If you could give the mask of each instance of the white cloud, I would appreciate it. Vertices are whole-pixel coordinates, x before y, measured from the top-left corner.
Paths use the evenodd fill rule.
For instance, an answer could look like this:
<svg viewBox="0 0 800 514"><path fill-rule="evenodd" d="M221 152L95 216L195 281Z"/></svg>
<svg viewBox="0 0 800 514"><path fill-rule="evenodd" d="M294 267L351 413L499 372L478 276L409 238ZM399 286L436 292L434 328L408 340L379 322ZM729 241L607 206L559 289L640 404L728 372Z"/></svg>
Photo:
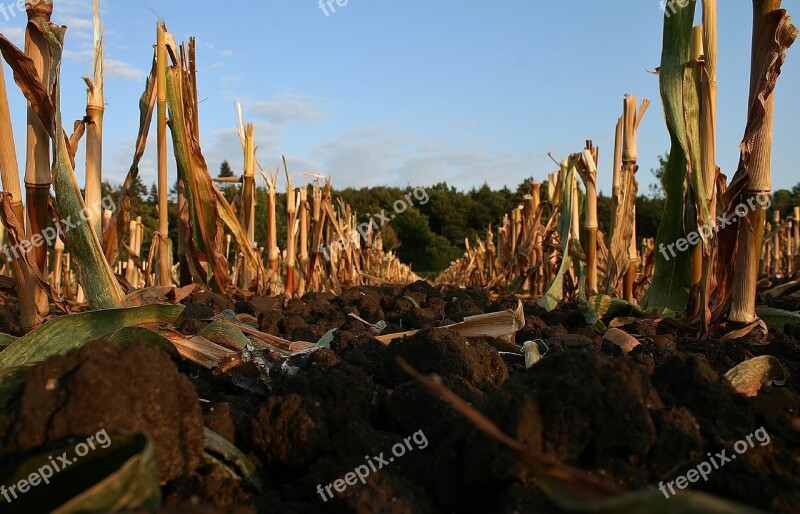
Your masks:
<svg viewBox="0 0 800 514"><path fill-rule="evenodd" d="M141 82L146 78L147 73L137 68L126 62L115 59L107 59L105 62L105 67L106 77L109 79L127 80Z"/></svg>
<svg viewBox="0 0 800 514"><path fill-rule="evenodd" d="M502 183L513 186L533 174L534 165L546 165L546 156L500 152L487 149L481 143L469 141L455 142L431 140L416 134L404 134L387 127L365 127L344 134L315 148L314 154L322 164L323 173L333 176L338 187L389 185L394 186L419 185L426 186L445 181L460 187L470 187L487 181L495 185Z"/></svg>
<svg viewBox="0 0 800 514"><path fill-rule="evenodd" d="M0 33L1 33L14 44L21 48L24 44L24 39L25 29L22 27L0 27Z"/></svg>
<svg viewBox="0 0 800 514"><path fill-rule="evenodd" d="M243 102L244 112L250 111L262 119L278 128L282 128L292 123L299 122L314 124L321 122L322 116L314 100L291 94L283 94L267 101Z"/></svg>

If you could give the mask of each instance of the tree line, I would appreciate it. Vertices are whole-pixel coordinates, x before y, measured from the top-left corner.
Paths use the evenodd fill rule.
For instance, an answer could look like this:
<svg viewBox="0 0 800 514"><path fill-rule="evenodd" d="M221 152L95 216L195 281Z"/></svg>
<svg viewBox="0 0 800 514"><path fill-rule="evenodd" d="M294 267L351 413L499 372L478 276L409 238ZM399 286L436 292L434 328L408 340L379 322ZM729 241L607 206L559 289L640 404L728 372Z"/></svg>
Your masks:
<svg viewBox="0 0 800 514"><path fill-rule="evenodd" d="M528 178L513 191L505 187L495 191L486 184L464 192L444 182L425 188L430 200L424 204L417 202L382 228L384 248L395 251L401 260L412 265L414 270L424 276L433 277L465 252L465 240L475 241L479 238L485 240L487 228L490 224L495 228L502 222L504 216L512 211L530 191L533 178ZM411 186L403 188L379 186L366 188L349 188L332 191L334 198L339 197L354 208L361 222L384 211L388 215L393 214L393 204L415 190ZM150 242L158 225L157 196L156 184L148 186L138 177L131 189L132 217L141 216L144 227L143 255L148 255ZM637 200L637 237L655 239L664 207L663 193L658 185L650 187L649 194L641 194ZM781 211L784 217L792 215L793 206L800 205L800 183L791 190L781 190L773 192L773 208ZM267 244L266 188L258 188L258 201L256 211L256 240L261 248ZM601 192L598 197L598 215L601 230L608 238L612 199ZM177 189L173 187L169 202L170 232L173 248L177 249ZM277 215L278 246L284 248L286 237L286 216ZM227 199L232 202L238 190L238 185L228 185L221 188ZM222 162L219 177L229 177L234 175L228 163ZM115 198L121 188L105 183L104 194L111 194ZM285 194L278 194L277 213L285 213ZM650 171L659 179L663 168ZM660 157L663 166L667 157Z"/></svg>

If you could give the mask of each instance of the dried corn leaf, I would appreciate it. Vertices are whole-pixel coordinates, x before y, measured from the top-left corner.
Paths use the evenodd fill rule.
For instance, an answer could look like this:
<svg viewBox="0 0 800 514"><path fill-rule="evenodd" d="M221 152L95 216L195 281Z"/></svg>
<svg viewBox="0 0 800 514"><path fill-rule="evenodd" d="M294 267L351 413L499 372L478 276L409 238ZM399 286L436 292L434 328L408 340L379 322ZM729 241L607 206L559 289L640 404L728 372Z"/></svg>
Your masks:
<svg viewBox="0 0 800 514"><path fill-rule="evenodd" d="M786 57L785 53L798 36L798 29L791 24L791 18L784 10L780 9L770 12L760 37L754 44L752 60L751 97L745 133L741 144L739 165L730 185L721 200L721 207L725 218L737 219L736 210L747 198L750 179L750 171L756 137L763 129L766 117L766 100L774 91ZM713 294L712 318L719 321L726 315L731 303L736 257L738 250L739 231L750 230L749 223L734 223L722 228L718 234L719 247L718 254L719 261L716 267L717 286Z"/></svg>
<svg viewBox="0 0 800 514"><path fill-rule="evenodd" d="M610 328L606 333L602 341L607 341L621 348L625 355L629 354L633 349L640 345L639 341L628 333L616 328Z"/></svg>
<svg viewBox="0 0 800 514"><path fill-rule="evenodd" d="M181 356L207 369L213 369L219 366L224 359L235 353L234 351L216 344L201 336L185 336L174 330L163 329L158 331L158 333L172 343L177 349Z"/></svg>
<svg viewBox="0 0 800 514"><path fill-rule="evenodd" d="M170 126L179 174L185 186L189 220L193 236L186 241L194 251L187 252L190 261L198 258L197 253L204 254L215 276L210 281L200 270L199 262L190 262L190 268L196 281L209 285L216 292L225 293L229 283L228 263L223 244L225 226L232 233L254 278L254 290L263 294L266 290L266 274L260 259L250 244L248 237L232 209L220 191L213 184L209 170L193 130L192 98L185 89L191 82L185 78L185 70L178 66L169 70L167 76L167 97L170 116Z"/></svg>
<svg viewBox="0 0 800 514"><path fill-rule="evenodd" d="M523 305L519 300L517 309L466 317L463 322L446 326L441 328L449 329L467 338L513 340L513 336L525 325ZM383 335L375 338L379 341L386 344L407 336L412 336L420 331L416 330L400 333Z"/></svg>
<svg viewBox="0 0 800 514"><path fill-rule="evenodd" d="M765 386L774 383L777 385L784 385L789 378L789 374L777 358L765 355L744 361L726 373L725 377L731 384L735 390L750 397L757 396L758 392Z"/></svg>

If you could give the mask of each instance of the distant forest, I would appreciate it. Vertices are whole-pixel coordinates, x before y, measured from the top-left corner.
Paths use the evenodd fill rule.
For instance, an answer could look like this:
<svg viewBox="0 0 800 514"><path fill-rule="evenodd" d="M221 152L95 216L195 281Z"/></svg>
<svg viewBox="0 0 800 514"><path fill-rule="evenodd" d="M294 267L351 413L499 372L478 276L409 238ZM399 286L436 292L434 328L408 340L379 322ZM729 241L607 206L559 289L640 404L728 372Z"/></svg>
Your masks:
<svg viewBox="0 0 800 514"><path fill-rule="evenodd" d="M532 178L526 180L513 191L506 188L494 191L487 185L463 192L443 182L425 189L430 200L423 205L412 197L413 207L383 227L384 247L395 251L403 262L411 264L418 273L430 277L447 268L450 262L462 256L465 249L465 240L485 239L488 225L497 227L504 215L511 212L531 190ZM372 187L358 189L350 188L333 191L334 201L337 196L354 208L362 222L385 209L387 214L393 213L393 204L415 188ZM132 189L132 217L141 216L145 229L142 255L148 255L150 241L157 226L156 184L149 187L138 178ZM660 188L652 185L649 191L642 191L637 201L637 237L642 238L655 237L661 219L664 203ZM789 216L794 206L800 205L800 183L791 190L774 191L772 207L781 210L784 216ZM256 238L260 246L266 246L266 190L259 187L256 217ZM611 204L611 197L601 194L598 199L598 212L600 228L608 238ZM281 248L285 247L286 229L285 204L285 194L278 195L278 241ZM174 221L177 217L176 192L174 187L170 199L170 236L173 241L173 248L177 248L177 227ZM238 186L231 185L221 189L230 201L235 196ZM219 176L233 176L230 166L225 161L219 171ZM104 184L105 193L118 194L120 188ZM651 171L656 177L660 177L660 169ZM666 159L661 157L662 166Z"/></svg>

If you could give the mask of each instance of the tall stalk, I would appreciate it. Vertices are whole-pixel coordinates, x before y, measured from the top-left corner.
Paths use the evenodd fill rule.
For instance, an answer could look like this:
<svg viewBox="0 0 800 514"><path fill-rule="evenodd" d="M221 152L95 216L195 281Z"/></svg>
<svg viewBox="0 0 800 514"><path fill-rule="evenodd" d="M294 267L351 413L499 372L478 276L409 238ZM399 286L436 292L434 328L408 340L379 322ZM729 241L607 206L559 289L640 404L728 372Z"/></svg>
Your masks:
<svg viewBox="0 0 800 514"><path fill-rule="evenodd" d="M287 186L286 202L287 206L287 238L285 294L287 298L292 298L295 292L296 244L295 224L297 208L297 196L291 181L286 161L284 156L284 167L286 172Z"/></svg>
<svg viewBox="0 0 800 514"><path fill-rule="evenodd" d="M48 130L33 110L29 102L27 113L27 144L25 184L26 182L28 222L27 231L28 238L43 232L49 223L48 209L49 193L52 181L51 168L50 139ZM31 22L43 21L50 22L53 10L53 2L26 0L26 9L29 22L25 34L25 53L32 60L39 78L44 85L49 83L51 63L49 46L42 33L31 26ZM42 245L33 249L34 259L39 272L46 274L47 254L47 247ZM41 287L36 286L34 296L35 302L40 313L46 313L49 309L47 296Z"/></svg>
<svg viewBox="0 0 800 514"><path fill-rule="evenodd" d="M25 217L16 150L7 94L3 65L0 65L0 130L5 144L0 145L0 176L2 180L3 191L11 195L10 202L17 219L23 221ZM16 281L20 313L20 321L23 329L27 331L38 326L42 319L35 301L37 284L22 259L16 258L10 264L14 271L14 276Z"/></svg>
<svg viewBox="0 0 800 514"><path fill-rule="evenodd" d="M636 216L636 200L638 193L638 183L634 177L638 169L638 128L649 105L649 100L645 99L637 111L637 98L633 95L626 95L624 104L623 125L623 132L621 182L624 189L625 209L628 214L628 221L631 225L629 237L626 242L628 250L628 265L625 277L623 297L629 302L634 300L634 286L638 268L638 260L637 237L635 224Z"/></svg>
<svg viewBox="0 0 800 514"><path fill-rule="evenodd" d="M52 104L52 117L50 131L53 138L53 149L54 159L52 168L56 208L63 219L71 219L76 221L66 236L66 246L75 257L79 280L91 308L96 309L120 308L126 305L125 296L104 255L97 235L89 224L85 215L87 208L75 177L70 150L63 132L59 78L63 48L64 28L48 24L39 18L38 27L47 39L52 65L52 75L48 83L48 90ZM38 105L40 117L46 114L46 106Z"/></svg>
<svg viewBox="0 0 800 514"><path fill-rule="evenodd" d="M248 242L252 248L256 248L255 230L256 189L255 176L255 138L254 134L255 128L251 122L243 126L244 131L243 135L244 139L244 169L242 190L241 221L242 226L247 232L247 236ZM241 282L245 290L248 289L253 276L247 266L242 269Z"/></svg>
<svg viewBox="0 0 800 514"><path fill-rule="evenodd" d="M93 78L83 77L87 85L86 132L86 163L85 202L90 207L89 221L96 234L102 239L101 187L102 179L103 118L105 109L104 90L104 77L103 60L104 52L103 31L99 15L99 0L94 0L94 69Z"/></svg>
<svg viewBox="0 0 800 514"><path fill-rule="evenodd" d="M163 23L159 23L157 27L157 131L158 179L158 201L159 217L158 232L154 240L158 245L158 258L157 285L171 285L171 267L172 257L169 250L168 237L168 192L167 143L167 69L166 28Z"/></svg>
<svg viewBox="0 0 800 514"><path fill-rule="evenodd" d="M597 269L597 234L599 226L597 212L597 179L598 149L594 147L591 141L587 141L582 160L579 164L578 170L586 188L585 221L586 238L587 276L586 287L591 294L599 293Z"/></svg>
<svg viewBox="0 0 800 514"><path fill-rule="evenodd" d="M309 259L309 253L308 249L309 241L309 226L310 208L307 197L308 193L307 186L304 185L299 191L299 217L300 221L299 234L299 253L298 260L301 273L298 293L301 297L305 293L308 285L308 276L307 272Z"/></svg>
<svg viewBox="0 0 800 514"><path fill-rule="evenodd" d="M267 222L268 234L268 253L269 269L272 276L272 280L278 281L279 255L279 250L277 244L277 221L276 217L277 199L277 173L269 177L264 177L267 183L267 214L268 218Z"/></svg>
<svg viewBox="0 0 800 514"><path fill-rule="evenodd" d="M749 104L752 110L757 101L760 105L761 124L749 140L749 155L742 155L746 172L744 187L739 198L740 204L762 206L764 200L771 192L771 162L775 98L774 90L777 74L765 73L764 52L765 48L771 49L775 44L779 45L779 54L797 38L797 29L790 24L785 15L777 12L781 6L781 0L753 0L753 27L751 73ZM731 305L728 318L734 322L750 324L757 319L755 308L759 260L764 234L766 210L758 207L749 209L746 221L741 221L737 239L736 273L733 278ZM775 19L779 17L779 25L775 26Z"/></svg>

